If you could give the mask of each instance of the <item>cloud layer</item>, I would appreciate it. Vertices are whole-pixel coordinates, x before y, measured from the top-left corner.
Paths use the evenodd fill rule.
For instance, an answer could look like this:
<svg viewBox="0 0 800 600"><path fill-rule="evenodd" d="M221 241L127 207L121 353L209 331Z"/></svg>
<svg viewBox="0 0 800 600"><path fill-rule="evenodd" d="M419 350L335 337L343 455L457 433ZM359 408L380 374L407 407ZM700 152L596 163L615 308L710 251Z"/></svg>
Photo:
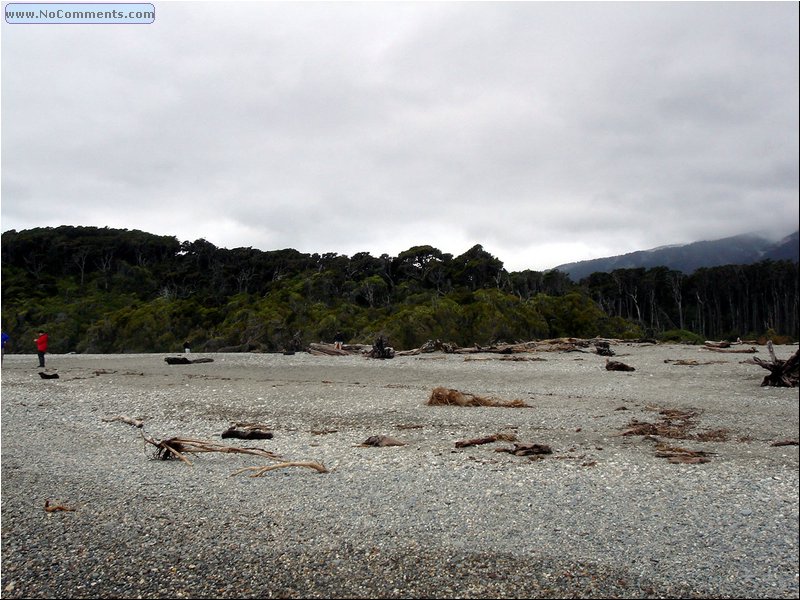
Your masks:
<svg viewBox="0 0 800 600"><path fill-rule="evenodd" d="M182 241L204 238L221 247L294 248L306 252L394 254L423 243L457 255L478 242L513 270L550 268L562 263L658 246L757 231L782 235L798 228L798 5L794 3L283 3L157 2L155 24L131 26L2 26L2 230L66 224L118 227L178 236Z"/></svg>

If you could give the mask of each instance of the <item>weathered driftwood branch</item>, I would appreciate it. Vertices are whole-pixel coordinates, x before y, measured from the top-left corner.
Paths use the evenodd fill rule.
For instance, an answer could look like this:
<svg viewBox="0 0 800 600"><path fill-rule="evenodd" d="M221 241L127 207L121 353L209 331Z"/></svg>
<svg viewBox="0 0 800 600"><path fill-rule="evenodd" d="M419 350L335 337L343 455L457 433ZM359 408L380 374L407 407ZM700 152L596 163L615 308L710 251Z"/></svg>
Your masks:
<svg viewBox="0 0 800 600"><path fill-rule="evenodd" d="M247 467L236 471L229 476L234 476L247 471L253 471L253 474L249 477L258 477L267 472L278 469L290 467L305 467L313 469L320 473L328 473L329 471L320 463L313 461L290 461L286 462L282 462L277 464L258 467Z"/></svg>
<svg viewBox="0 0 800 600"><path fill-rule="evenodd" d="M518 437L514 434L499 433L481 438L463 440L455 442L455 448L462 448L491 443L498 441L503 441L516 442Z"/></svg>
<svg viewBox="0 0 800 600"><path fill-rule="evenodd" d="M798 387L800 384L800 348L787 360L778 359L775 355L773 344L770 340L767 345L772 361L768 362L758 358L754 357L745 362L758 365L770 371L770 374L763 379L761 386L788 387Z"/></svg>
<svg viewBox="0 0 800 600"><path fill-rule="evenodd" d="M262 467L249 467L235 472L234 475L248 470L255 471L254 477L259 476L265 472L276 469L292 466L300 466L312 468L323 473L328 473L327 469L320 463L313 461L286 461L280 456L270 451L259 448L227 446L219 443L187 438L176 437L158 440L145 433L142 422L125 416L119 416L108 419L102 419L107 422L121 421L140 429L141 436L146 443L155 447L154 458L162 460L170 460L177 459L189 465L193 464L184 455L205 452L212 452L253 455L281 461L279 464ZM257 424L243 424L252 426Z"/></svg>
<svg viewBox="0 0 800 600"><path fill-rule="evenodd" d="M102 421L107 422L114 422L118 421L126 423L133 426L137 428L143 428L144 422L140 420L130 417L123 415L113 417L109 418L103 418Z"/></svg>
<svg viewBox="0 0 800 600"><path fill-rule="evenodd" d="M282 459L279 455L264 449L254 448L240 448L196 439L175 437L161 440L157 440L141 431L145 442L155 446L155 458L162 460L169 460L176 458L191 465L191 463L184 455L206 452L249 454L274 459Z"/></svg>

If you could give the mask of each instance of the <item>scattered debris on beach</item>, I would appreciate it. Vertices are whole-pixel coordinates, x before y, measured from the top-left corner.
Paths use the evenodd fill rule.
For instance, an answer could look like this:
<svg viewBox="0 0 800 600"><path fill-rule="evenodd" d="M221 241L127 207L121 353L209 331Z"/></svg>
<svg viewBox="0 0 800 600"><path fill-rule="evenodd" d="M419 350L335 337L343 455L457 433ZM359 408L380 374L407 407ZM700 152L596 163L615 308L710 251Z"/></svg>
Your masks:
<svg viewBox="0 0 800 600"><path fill-rule="evenodd" d="M756 353L759 351L754 347L738 349L731 349L708 347L703 347L703 349L720 353L728 353L749 354Z"/></svg>
<svg viewBox="0 0 800 600"><path fill-rule="evenodd" d="M503 400L469 393L443 387L438 387L433 389L426 405L436 406L491 407L530 408L531 406L523 401L518 399L512 400Z"/></svg>
<svg viewBox="0 0 800 600"><path fill-rule="evenodd" d="M44 504L44 511L48 513L59 512L75 512L76 509L68 507L62 504L51 504L48 498Z"/></svg>
<svg viewBox="0 0 800 600"><path fill-rule="evenodd" d="M788 439L784 440L779 440L774 442L770 444L770 446L775 447L787 446L796 445L794 446L800 445L800 441L799 443L798 440L791 440Z"/></svg>
<svg viewBox="0 0 800 600"><path fill-rule="evenodd" d="M547 455L552 454L552 448L548 445L544 444L515 442L512 448L499 448L494 451L497 452L505 452L510 453L516 456L532 456L541 457L541 455Z"/></svg>
<svg viewBox="0 0 800 600"><path fill-rule="evenodd" d="M646 407L652 410L657 410L662 417L660 421L653 423L639 421L635 418L630 421L626 429L618 435L625 436L642 436L646 439L656 442L656 457L669 458L669 462L677 463L696 464L703 463L711 461L707 457L714 453L669 446L659 440L659 437L672 439L693 440L703 442L724 442L730 438L730 430L723 428L703 431L696 433L691 432L697 425L696 419L700 413L695 410L673 409L659 409L655 407Z"/></svg>
<svg viewBox="0 0 800 600"><path fill-rule="evenodd" d="M619 361L614 361L606 359L605 369L609 371L635 371L635 368L624 363Z"/></svg>
<svg viewBox="0 0 800 600"><path fill-rule="evenodd" d="M457 441L454 446L457 448L462 448L486 444L493 443L499 441L517 442L517 438L516 434L510 433L500 433L484 437Z"/></svg>
<svg viewBox="0 0 800 600"><path fill-rule="evenodd" d="M42 379L58 379L60 374L56 373L50 373L42 371L41 372L40 370L39 375Z"/></svg>
<svg viewBox="0 0 800 600"><path fill-rule="evenodd" d="M769 375L765 376L761 384L762 387L768 386L777 387L798 387L800 384L800 348L789 358L785 360L778 359L775 354L772 341L768 341L767 346L771 361L770 362L754 357L743 362L758 365L770 371Z"/></svg>
<svg viewBox="0 0 800 600"><path fill-rule="evenodd" d="M222 432L221 438L254 439L273 439L273 434L268 425L257 423L234 423L229 428Z"/></svg>
<svg viewBox="0 0 800 600"><path fill-rule="evenodd" d="M700 362L696 360L692 359L665 359L664 362L666 364L671 364L683 366L696 366L718 364L727 364L726 361L708 361Z"/></svg>
<svg viewBox="0 0 800 600"><path fill-rule="evenodd" d="M398 439L384 435L376 435L368 437L364 442L356 446L361 447L382 447L401 446L405 446L408 444Z"/></svg>
<svg viewBox="0 0 800 600"><path fill-rule="evenodd" d="M652 410L657 410L662 417L660 421L654 423L648 422L641 422L634 418L629 423L626 429L618 435L625 436L657 436L674 439L690 439L700 441L728 441L730 432L724 428L702 431L696 434L689 431L697 426L696 418L700 413L695 410L671 409L660 409L656 407L647 407Z"/></svg>
<svg viewBox="0 0 800 600"><path fill-rule="evenodd" d="M655 456L659 458L667 458L669 463L678 464L701 464L710 462L709 456L715 453L698 450L692 450L675 446L671 446L661 443L656 446Z"/></svg>
<svg viewBox="0 0 800 600"><path fill-rule="evenodd" d="M114 417L108 418L103 418L102 421L107 422L123 422L137 428L143 428L144 424L142 420L137 419L123 415L119 415Z"/></svg>
<svg viewBox="0 0 800 600"><path fill-rule="evenodd" d="M154 438L146 433L140 421L124 416L119 416L102 420L106 422L120 421L139 428L142 437L145 442L155 447L153 458L159 460L179 460L191 466L192 464L185 455L207 452L215 452L229 454L244 454L253 455L280 461L278 464L245 468L234 472L231 476L248 471L253 471L252 477L258 477L269 471L286 467L306 467L311 468L321 473L329 472L322 464L315 461L287 461L280 456L268 450L259 448L230 446L208 441L189 438L173 437L160 440Z"/></svg>

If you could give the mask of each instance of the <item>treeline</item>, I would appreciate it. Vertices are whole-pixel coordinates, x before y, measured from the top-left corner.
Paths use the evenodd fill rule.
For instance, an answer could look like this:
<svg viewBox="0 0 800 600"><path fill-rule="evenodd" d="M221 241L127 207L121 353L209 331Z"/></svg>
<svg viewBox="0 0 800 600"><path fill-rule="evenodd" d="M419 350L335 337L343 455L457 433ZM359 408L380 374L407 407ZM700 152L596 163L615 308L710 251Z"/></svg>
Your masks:
<svg viewBox="0 0 800 600"><path fill-rule="evenodd" d="M189 242L134 230L65 226L2 233L2 327L12 338L12 352L31 352L34 333L39 327L49 331L53 353L177 352L186 340L198 351L281 351L294 337L304 344L330 340L341 330L352 343L371 343L377 335L386 335L396 349L410 349L436 338L463 346L570 336L626 338L656 337L689 341L783 336L786 340L798 338L798 265L787 261L702 269L690 275L664 268L623 270L594 274L577 284L559 271L508 272L500 260L476 245L457 257L430 246L418 246L394 256L307 254L290 249L265 251L249 248L221 249L203 239Z"/></svg>

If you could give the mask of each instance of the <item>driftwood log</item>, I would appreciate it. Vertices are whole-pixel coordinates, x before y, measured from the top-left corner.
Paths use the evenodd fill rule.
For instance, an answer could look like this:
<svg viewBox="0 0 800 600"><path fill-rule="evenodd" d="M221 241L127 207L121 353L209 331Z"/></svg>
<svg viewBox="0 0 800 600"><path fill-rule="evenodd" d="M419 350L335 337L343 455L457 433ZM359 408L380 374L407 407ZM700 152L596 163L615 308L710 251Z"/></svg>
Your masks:
<svg viewBox="0 0 800 600"><path fill-rule="evenodd" d="M267 425L258 423L235 423L221 433L221 438L254 439L273 439L273 434Z"/></svg>
<svg viewBox="0 0 800 600"><path fill-rule="evenodd" d="M351 355L353 353L346 350L337 348L333 344L317 343L311 343L308 348L308 352L313 355L345 356Z"/></svg>
<svg viewBox="0 0 800 600"><path fill-rule="evenodd" d="M183 356L179 357L164 357L164 361L171 365L185 364L189 364L208 363L213 362L213 358L205 358L189 359Z"/></svg>
<svg viewBox="0 0 800 600"><path fill-rule="evenodd" d="M800 383L800 348L787 360L778 359L775 354L773 345L770 340L767 345L771 360L770 362L754 357L745 362L756 364L771 372L763 380L760 386L789 387L797 387Z"/></svg>

